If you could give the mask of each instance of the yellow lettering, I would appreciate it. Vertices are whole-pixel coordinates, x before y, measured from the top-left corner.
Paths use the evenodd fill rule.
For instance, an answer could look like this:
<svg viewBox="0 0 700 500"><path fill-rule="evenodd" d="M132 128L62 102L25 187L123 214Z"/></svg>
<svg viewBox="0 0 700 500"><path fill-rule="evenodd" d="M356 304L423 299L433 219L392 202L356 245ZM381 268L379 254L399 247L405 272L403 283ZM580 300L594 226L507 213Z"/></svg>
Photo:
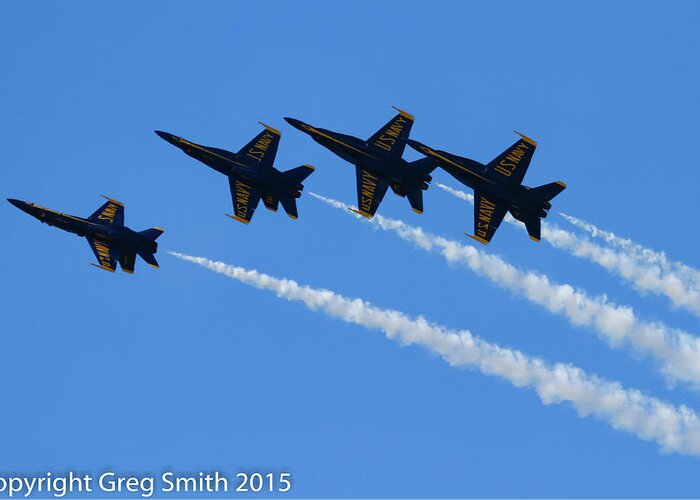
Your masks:
<svg viewBox="0 0 700 500"><path fill-rule="evenodd" d="M273 135L266 131L256 142L253 147L248 150L247 155L252 158L259 162L264 156L273 139Z"/></svg>

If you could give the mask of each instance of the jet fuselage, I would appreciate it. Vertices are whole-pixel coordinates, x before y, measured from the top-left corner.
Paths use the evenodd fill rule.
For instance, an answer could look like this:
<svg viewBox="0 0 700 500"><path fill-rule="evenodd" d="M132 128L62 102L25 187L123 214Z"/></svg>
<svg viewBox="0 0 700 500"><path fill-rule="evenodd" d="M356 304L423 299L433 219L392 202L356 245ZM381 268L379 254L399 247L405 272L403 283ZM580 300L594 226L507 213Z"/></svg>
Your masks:
<svg viewBox="0 0 700 500"><path fill-rule="evenodd" d="M440 167L459 181L477 191L489 195L507 205L514 217L519 218L520 214L530 214L543 218L547 218L547 210L551 209L551 204L547 201L539 199L530 193L530 187L521 184L515 185L507 183L487 172L486 167L478 162L439 150L430 150L434 153L430 156L435 158Z"/></svg>
<svg viewBox="0 0 700 500"><path fill-rule="evenodd" d="M131 249L137 252L156 253L157 243L147 238L125 226L112 225L107 221L103 224L79 217L58 212L32 203L14 199L7 199L11 204L42 222L82 237L93 238L111 242L116 248Z"/></svg>
<svg viewBox="0 0 700 500"><path fill-rule="evenodd" d="M417 171L409 166L409 163L401 158L397 159L383 157L369 150L367 142L359 138L312 126L296 119L284 117L286 121L299 130L309 135L312 139L349 163L371 170L377 174L390 180L392 185L403 185L417 188L423 190L427 190L428 184L432 179L430 175Z"/></svg>
<svg viewBox="0 0 700 500"><path fill-rule="evenodd" d="M297 198L301 196L302 185L290 183L283 173L273 167L267 168L259 168L255 156L255 151L250 151L245 155L241 155L218 148L200 145L166 132L156 131L159 136L171 144L177 147L189 156L203 163L209 167L229 177L238 177L251 183L259 185L263 191L279 197L290 196Z"/></svg>

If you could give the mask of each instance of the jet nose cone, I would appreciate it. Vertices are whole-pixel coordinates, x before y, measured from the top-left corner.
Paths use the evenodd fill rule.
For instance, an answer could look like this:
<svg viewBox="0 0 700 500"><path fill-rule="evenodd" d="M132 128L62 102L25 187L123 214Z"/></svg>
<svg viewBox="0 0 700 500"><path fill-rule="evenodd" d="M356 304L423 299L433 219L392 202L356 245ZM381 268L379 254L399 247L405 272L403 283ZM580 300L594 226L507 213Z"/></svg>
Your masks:
<svg viewBox="0 0 700 500"><path fill-rule="evenodd" d="M289 124L298 129L303 130L301 126L305 124L299 120L289 117L284 117L284 120L288 122Z"/></svg>
<svg viewBox="0 0 700 500"><path fill-rule="evenodd" d="M16 207L21 209L24 210L26 206L26 202L20 201L22 200L12 199L9 198L6 200Z"/></svg>
<svg viewBox="0 0 700 500"><path fill-rule="evenodd" d="M8 198L7 201L16 207L25 212L29 213L30 205L27 203L23 201L15 199L12 199Z"/></svg>
<svg viewBox="0 0 700 500"><path fill-rule="evenodd" d="M172 144L176 144L177 143L176 136L167 132L160 131L158 130L153 131L160 137L166 141Z"/></svg>

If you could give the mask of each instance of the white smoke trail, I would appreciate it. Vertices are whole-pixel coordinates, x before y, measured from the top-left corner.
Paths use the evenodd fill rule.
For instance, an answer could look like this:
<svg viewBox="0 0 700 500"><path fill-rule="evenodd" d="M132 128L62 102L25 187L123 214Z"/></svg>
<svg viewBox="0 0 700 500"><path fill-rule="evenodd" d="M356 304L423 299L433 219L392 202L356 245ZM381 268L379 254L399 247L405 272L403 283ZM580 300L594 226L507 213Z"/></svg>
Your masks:
<svg viewBox="0 0 700 500"><path fill-rule="evenodd" d="M696 289L700 288L700 271L680 262L670 260L664 252L659 252L636 243L629 239L620 237L613 233L602 229L588 222L570 215L560 212L559 215L576 227L590 234L592 237L601 239L611 246L619 249L629 256L634 258L640 262L652 266L658 266L663 273L676 273L678 277L685 285Z"/></svg>
<svg viewBox="0 0 700 500"><path fill-rule="evenodd" d="M396 340L406 345L418 344L436 353L452 366L475 369L486 375L498 376L517 386L535 389L544 405L569 401L581 417L591 415L610 424L613 428L633 433L642 439L656 442L664 451L700 456L700 420L694 411L684 405L675 406L646 395L637 390L623 388L620 384L589 375L575 366L560 363L550 364L541 359L530 357L521 352L489 343L465 330L455 331L430 322L422 317L413 319L398 311L382 309L360 299L351 299L326 289L316 289L285 279L279 279L259 272L175 252L168 252L178 258L198 265L257 288L270 291L287 300L303 302L308 308L348 322L383 331L389 339Z"/></svg>
<svg viewBox="0 0 700 500"><path fill-rule="evenodd" d="M645 249L626 240L616 237L611 233L606 233L604 239L616 242L615 246L628 249L621 252L599 246L586 239L582 239L572 233L543 222L542 227L542 239L556 248L564 250L577 257L586 259L602 267L630 283L640 292L664 295L669 298L674 306L683 308L700 318L700 272L682 264L669 264L664 254ZM473 196L441 184L435 183L438 187L461 199L468 201L473 204ZM524 228L520 222L507 215L505 221ZM593 225L580 225L588 228L589 232L594 233ZM600 236L602 232L595 227L596 234ZM571 222L572 217L564 216Z"/></svg>
<svg viewBox="0 0 700 500"><path fill-rule="evenodd" d="M618 348L626 341L639 352L651 355L660 362L662 372L672 380L680 380L697 385L700 381L700 339L681 330L671 328L661 323L646 322L637 317L632 307L618 305L610 301L604 296L590 296L582 290L575 289L571 285L552 282L546 275L529 271L521 271L497 256L486 253L474 247L428 233L403 222L377 215L369 222L385 231L393 231L406 241L413 243L424 250L440 252L447 261L466 265L473 271L500 286L514 292L553 313L564 315L575 326L591 326L610 346ZM347 213L351 207L339 201L310 193L314 197ZM368 220L358 215L356 217Z"/></svg>
<svg viewBox="0 0 700 500"><path fill-rule="evenodd" d="M611 246L616 247L631 255L633 255L639 259L650 264L660 265L667 270L670 266L669 261L664 253L651 250L634 243L631 240L620 237L611 232L603 230L588 222L564 213L559 212L559 215L576 227L586 232L592 236L601 239Z"/></svg>

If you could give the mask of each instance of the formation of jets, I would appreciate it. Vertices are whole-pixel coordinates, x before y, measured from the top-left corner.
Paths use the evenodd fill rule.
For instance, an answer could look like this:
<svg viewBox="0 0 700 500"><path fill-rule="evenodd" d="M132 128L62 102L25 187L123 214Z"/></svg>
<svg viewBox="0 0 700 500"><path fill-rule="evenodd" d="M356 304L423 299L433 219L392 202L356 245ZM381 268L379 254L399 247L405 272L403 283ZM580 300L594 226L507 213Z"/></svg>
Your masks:
<svg viewBox="0 0 700 500"><path fill-rule="evenodd" d="M367 140L310 125L297 119L284 117L288 123L354 166L356 171L358 214L371 219L375 214L389 187L396 194L407 199L414 212L423 213L423 191L427 190L432 179L431 173L439 166L460 182L474 190L474 235L466 234L480 243L488 244L508 211L517 220L523 222L531 239L540 241L541 219L546 217L553 198L567 187L559 181L532 188L522 184L537 145L533 139L519 133L520 139L489 163L485 165L474 160L431 148L408 137L415 119L412 115L395 107L397 114ZM233 205L233 219L249 225L261 198L266 209L277 211L280 203L289 218L299 218L296 203L304 187L302 183L315 169L307 164L282 172L273 166L281 136L278 130L262 123L264 129L236 153L222 149L200 145L166 132L156 131L158 136L209 167L227 176ZM97 259L99 268L114 272L118 261L123 271L133 274L136 254L153 267L159 267L154 255L157 250L156 240L164 231L158 227L136 232L124 225L124 204L106 197L107 201L87 219L57 212L35 204L8 198L10 203L43 222L86 238ZM402 158L406 145L425 155L421 160L409 162Z"/></svg>

